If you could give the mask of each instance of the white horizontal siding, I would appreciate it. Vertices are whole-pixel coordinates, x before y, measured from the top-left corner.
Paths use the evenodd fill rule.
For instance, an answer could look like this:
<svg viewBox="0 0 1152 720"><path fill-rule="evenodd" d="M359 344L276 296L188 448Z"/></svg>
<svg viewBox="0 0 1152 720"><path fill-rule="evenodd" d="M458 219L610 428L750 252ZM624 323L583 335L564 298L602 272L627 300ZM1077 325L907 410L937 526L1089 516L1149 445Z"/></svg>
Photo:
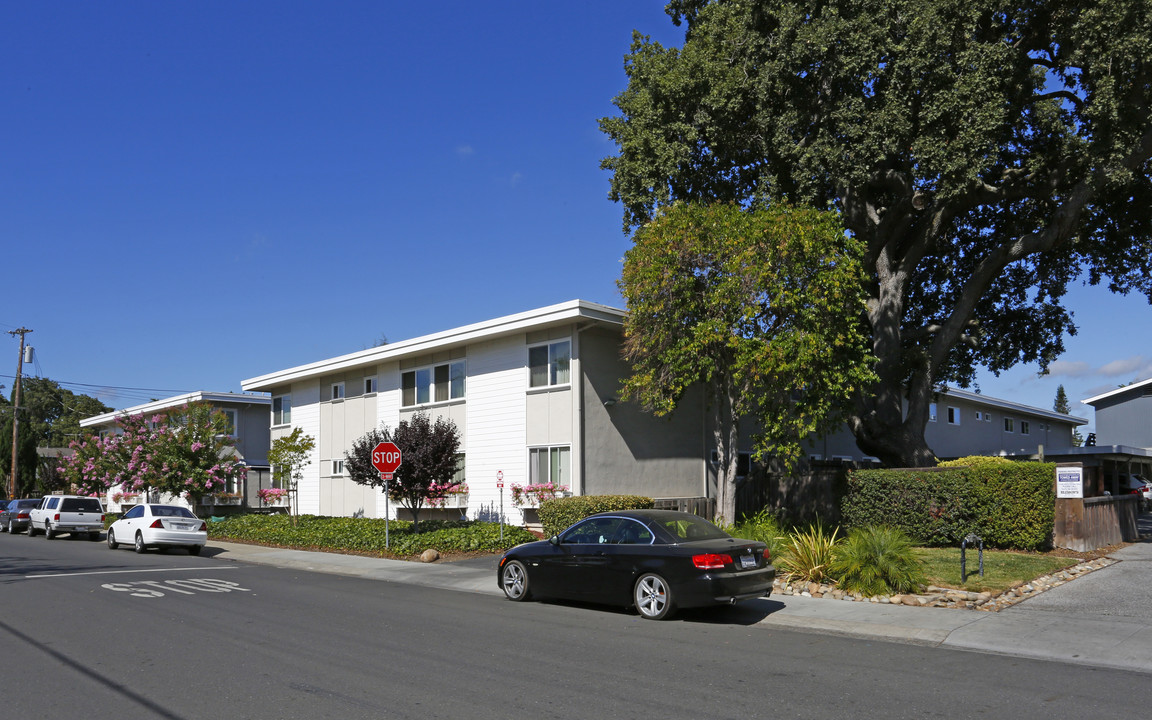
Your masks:
<svg viewBox="0 0 1152 720"><path fill-rule="evenodd" d="M527 471L525 393L526 342L523 334L469 346L468 358L466 472L469 489L469 517L493 520L498 519L501 495L496 486L498 472L503 472L505 517L515 523L521 522L520 512L510 504L510 487L512 483L525 484Z"/></svg>

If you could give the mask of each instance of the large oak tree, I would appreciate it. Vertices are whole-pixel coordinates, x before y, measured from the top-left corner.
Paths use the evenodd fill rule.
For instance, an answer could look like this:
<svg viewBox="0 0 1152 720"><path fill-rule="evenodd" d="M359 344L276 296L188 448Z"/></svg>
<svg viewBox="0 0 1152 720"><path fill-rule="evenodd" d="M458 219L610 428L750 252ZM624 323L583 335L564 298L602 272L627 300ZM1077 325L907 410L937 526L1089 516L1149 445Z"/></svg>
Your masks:
<svg viewBox="0 0 1152 720"><path fill-rule="evenodd" d="M849 424L861 449L893 465L926 465L934 460L923 434L934 393L942 383L970 384L978 366L997 372L1026 361L1044 368L1063 351L1063 334L1076 332L1071 312L1061 303L1069 283L1082 277L1118 292L1134 291L1152 297L1152 183L1148 174L1152 145L1152 10L1147 0L1024 0L853 0L740 2L676 0L667 11L686 31L683 48L666 48L638 34L625 61L630 84L615 100L621 114L601 120L602 129L618 144L618 154L603 161L612 174L611 197L623 204L625 230L649 223L658 208L679 201L732 201L751 209L786 202L838 207L850 232L865 243L864 263L870 274L866 317L879 380L857 396Z"/></svg>

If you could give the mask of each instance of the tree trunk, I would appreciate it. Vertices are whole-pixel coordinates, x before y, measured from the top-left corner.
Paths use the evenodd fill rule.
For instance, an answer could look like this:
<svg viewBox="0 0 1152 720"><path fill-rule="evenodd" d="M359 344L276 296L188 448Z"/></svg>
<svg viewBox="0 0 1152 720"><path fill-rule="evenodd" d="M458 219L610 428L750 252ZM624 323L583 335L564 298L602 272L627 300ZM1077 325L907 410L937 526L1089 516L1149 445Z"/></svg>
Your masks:
<svg viewBox="0 0 1152 720"><path fill-rule="evenodd" d="M739 426L734 411L735 399L731 379L726 376L717 381L716 392L713 405L713 432L717 455L717 501L714 521L719 525L735 523L736 479L738 460Z"/></svg>

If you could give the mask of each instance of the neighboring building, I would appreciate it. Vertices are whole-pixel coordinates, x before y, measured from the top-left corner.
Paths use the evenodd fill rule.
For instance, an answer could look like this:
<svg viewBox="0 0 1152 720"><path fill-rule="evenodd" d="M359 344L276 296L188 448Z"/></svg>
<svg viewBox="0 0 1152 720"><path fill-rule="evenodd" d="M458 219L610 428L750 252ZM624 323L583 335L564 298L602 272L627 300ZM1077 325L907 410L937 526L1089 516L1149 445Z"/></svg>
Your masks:
<svg viewBox="0 0 1152 720"><path fill-rule="evenodd" d="M222 505L260 505L255 492L262 487L269 487L268 454L270 447L270 434L268 415L272 400L266 396L236 393L198 391L106 413L81 420L80 427L93 429L101 434L119 433L120 429L117 422L119 418L140 415L148 417L174 410L193 402L205 402L229 417L236 454L249 468L248 477L243 487L229 487L227 493L207 498L207 502L217 502ZM117 510L120 503L115 501L111 503ZM109 500L118 493L109 492Z"/></svg>
<svg viewBox="0 0 1152 720"><path fill-rule="evenodd" d="M698 389L687 392L676 412L665 418L652 417L633 404L616 402L625 367L620 357L624 310L576 300L291 368L243 381L243 390L270 392L272 437L284 436L297 426L317 440L317 447L299 485L299 510L305 514L384 516L385 502L381 491L351 482L343 470L343 457L356 439L380 424L392 427L421 410L453 420L462 434L463 476L470 490L465 511L470 518L496 518L501 510L513 519L524 517L511 503L510 487L551 481L568 486L573 494L641 494L664 499L715 498L715 466L703 395ZM940 397L936 419L928 425L928 442L941 457L1003 453L1045 445L1070 447L1073 428L1086 420L952 389ZM825 460L866 460L846 431L810 443L810 456ZM497 488L498 472L505 482L503 495Z"/></svg>
<svg viewBox="0 0 1152 720"><path fill-rule="evenodd" d="M1136 474L1146 479L1152 479L1152 377L1084 400L1084 404L1093 407L1095 414L1095 431L1085 446L1055 458L1061 461L1082 463L1085 468L1086 488L1090 495L1122 494L1120 481Z"/></svg>
<svg viewBox="0 0 1152 720"><path fill-rule="evenodd" d="M935 401L930 407L930 417L925 429L925 440L938 458L944 460L974 455L993 455L1040 454L1072 448L1074 428L1089 423L1086 419L953 388L945 388L938 393ZM810 457L819 460L858 460L869 459L861 454L851 433L844 429L825 438L811 440L808 446Z"/></svg>

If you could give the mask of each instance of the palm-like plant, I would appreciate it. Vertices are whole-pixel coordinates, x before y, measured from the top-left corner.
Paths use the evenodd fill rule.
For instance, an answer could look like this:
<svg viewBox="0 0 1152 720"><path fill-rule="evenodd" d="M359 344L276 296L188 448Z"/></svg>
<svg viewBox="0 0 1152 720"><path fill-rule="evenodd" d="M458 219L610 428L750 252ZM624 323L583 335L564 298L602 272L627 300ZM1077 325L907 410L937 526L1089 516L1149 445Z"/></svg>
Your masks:
<svg viewBox="0 0 1152 720"><path fill-rule="evenodd" d="M776 564L787 581L802 580L809 582L821 582L830 579L831 566L835 556L835 551L840 541L837 537L838 527L828 533L822 524L818 523L805 530L794 532L789 538Z"/></svg>
<svg viewBox="0 0 1152 720"><path fill-rule="evenodd" d="M841 588L868 596L890 593L914 593L925 581L923 563L916 557L914 545L908 535L898 529L882 526L870 526L852 529L838 550L830 572L838 577Z"/></svg>

